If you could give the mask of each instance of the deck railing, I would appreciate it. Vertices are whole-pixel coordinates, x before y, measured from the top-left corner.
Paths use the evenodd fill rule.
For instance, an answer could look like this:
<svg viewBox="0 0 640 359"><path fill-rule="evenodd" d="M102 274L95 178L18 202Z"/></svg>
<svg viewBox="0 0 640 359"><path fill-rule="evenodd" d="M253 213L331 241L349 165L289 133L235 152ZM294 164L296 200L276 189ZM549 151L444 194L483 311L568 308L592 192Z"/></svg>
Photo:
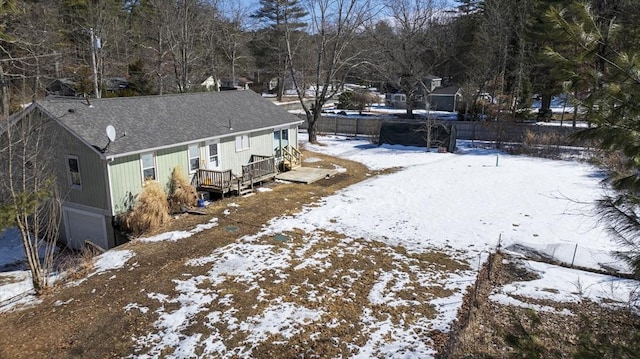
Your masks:
<svg viewBox="0 0 640 359"><path fill-rule="evenodd" d="M271 156L252 155L249 163L242 166L242 174L239 176L234 175L231 170L220 171L216 170L199 169L196 173L192 180L192 184L198 189L208 191L221 193L223 197L228 192L236 191L239 193L244 189L253 187L256 182L260 182L266 179L274 177L276 173L275 158Z"/></svg>
<svg viewBox="0 0 640 359"><path fill-rule="evenodd" d="M194 177L195 186L203 188L209 188L223 192L227 192L232 188L233 184L232 178L233 176L231 170L220 171L214 170L203 169L199 169Z"/></svg>
<svg viewBox="0 0 640 359"><path fill-rule="evenodd" d="M242 178L243 182L260 180L263 177L272 175L276 173L275 166L275 161L274 157L270 156L252 155L250 163L242 166Z"/></svg>
<svg viewBox="0 0 640 359"><path fill-rule="evenodd" d="M282 147L282 152L283 160L286 166L290 169L298 166L301 162L301 152L296 148L292 146Z"/></svg>

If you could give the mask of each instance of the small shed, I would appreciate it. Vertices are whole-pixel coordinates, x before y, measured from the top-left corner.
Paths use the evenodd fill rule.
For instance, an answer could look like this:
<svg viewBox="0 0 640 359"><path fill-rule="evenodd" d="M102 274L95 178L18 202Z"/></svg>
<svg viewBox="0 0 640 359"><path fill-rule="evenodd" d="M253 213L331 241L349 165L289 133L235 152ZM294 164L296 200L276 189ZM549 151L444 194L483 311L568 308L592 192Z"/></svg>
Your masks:
<svg viewBox="0 0 640 359"><path fill-rule="evenodd" d="M428 127L430 125L431 139L430 143L432 148L446 148L448 152L454 152L456 145L456 129L454 124L438 121L414 121L410 122L384 121L381 126L378 145L386 144L412 146L423 147L427 147Z"/></svg>
<svg viewBox="0 0 640 359"><path fill-rule="evenodd" d="M462 99L462 95L459 87L455 86L450 86L446 87L441 87L436 89L428 95L431 110L441 111L456 112L458 105Z"/></svg>

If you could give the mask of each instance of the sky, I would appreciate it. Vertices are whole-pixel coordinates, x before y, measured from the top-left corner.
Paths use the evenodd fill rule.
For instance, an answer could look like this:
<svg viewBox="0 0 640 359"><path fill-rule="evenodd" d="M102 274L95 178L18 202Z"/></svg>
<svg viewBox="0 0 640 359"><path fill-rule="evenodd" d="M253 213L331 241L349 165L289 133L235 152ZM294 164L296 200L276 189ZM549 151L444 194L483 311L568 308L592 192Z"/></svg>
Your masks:
<svg viewBox="0 0 640 359"><path fill-rule="evenodd" d="M471 142L459 142L457 153L427 153L424 148L385 145L378 147L364 140L334 136L321 136L322 146L306 144L310 150L363 163L372 170L398 169L348 187L294 214L283 215L267 224L255 235L238 238L235 243L213 250L211 255L190 259L184 267L204 267L206 274L197 276L182 275L174 280L174 290L166 293L148 293L145 302L131 302L121 309L124 314L137 315L152 312L157 318L151 331L135 338L136 354L139 358L184 357L200 352L221 357L241 356L277 335L280 340L291 338L322 322L324 326L341 325L330 318L331 310L325 304L337 298L349 298L348 285L362 279L361 271L354 269L342 273L338 283L295 282L289 273L311 268L316 272L331 271L340 264L334 260L355 255L363 257L375 252L375 258L391 257L396 269L382 272L374 271L375 283L365 298L375 310L412 311L419 306L430 305L436 310L433 317L409 323L396 323L364 306L359 321L368 340L358 344L350 342L355 358L383 357L428 358L436 354L431 342L414 333L449 329L460 307L464 290L473 283L479 267L498 246L514 255L535 250L565 262L596 269L607 267L627 268L611 256L610 251L618 248L598 221L593 204L603 193L601 171L585 163L572 160L551 160L511 155L491 149L476 148ZM496 289L490 297L496 302L543 311L558 311L553 308L525 303L522 298L549 299L560 302L573 302L588 298L597 302L625 303L632 295L635 282L522 259L513 259L541 276L538 280L512 283ZM248 287L247 293L261 293L254 299L265 306L256 316L238 318L233 295L220 296L217 287L238 282ZM97 258L93 275L107 275L115 279L117 270L135 270L135 251L116 248ZM0 286L0 301L19 296L22 304L39 305L29 294L28 276L24 271L1 273L1 278L14 278L14 283ZM436 251L466 264L466 269L420 271L414 257ZM196 334L190 329L197 313L205 313L210 327L225 326L233 333L248 335L239 347L228 348L217 330ZM159 241L178 241L217 226L218 218L211 219L190 231L172 232L137 240L150 246ZM306 305L260 290L265 272L270 272L283 283L289 296L298 296ZM421 291L436 283L451 291L439 296L411 300L400 294L408 286ZM305 234L301 243L271 241L279 234L294 230ZM4 232L0 244L17 258L20 254L10 232ZM240 205L232 202L224 213L243 211ZM305 157L306 165L311 166L320 159ZM10 310L19 304L13 303L0 309ZM338 233L342 239L334 239L327 233Z"/></svg>
<svg viewBox="0 0 640 359"><path fill-rule="evenodd" d="M251 14L255 13L260 7L259 0L241 0L238 2L235 0L231 0L226 3L222 3L222 7L229 9L228 11L232 9L236 9L237 4L241 6ZM457 6L459 4L453 0L442 0L442 5L446 8L452 8ZM374 3L378 1L378 3L384 6L386 6L390 3L386 0L377 0L373 0ZM307 0L300 0L300 3L304 4Z"/></svg>

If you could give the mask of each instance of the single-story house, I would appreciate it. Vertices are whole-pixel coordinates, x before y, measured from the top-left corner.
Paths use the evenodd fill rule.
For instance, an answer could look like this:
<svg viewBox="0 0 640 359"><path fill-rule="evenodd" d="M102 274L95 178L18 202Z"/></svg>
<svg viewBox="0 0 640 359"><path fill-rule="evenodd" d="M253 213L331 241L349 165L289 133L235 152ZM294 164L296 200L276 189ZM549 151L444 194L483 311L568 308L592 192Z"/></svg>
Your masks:
<svg viewBox="0 0 640 359"><path fill-rule="evenodd" d="M277 161L297 151L297 129L302 120L251 91L229 91L170 95L93 99L56 98L35 102L12 118L15 122L29 116L50 125L47 133L56 167L59 190L63 198L60 234L62 241L72 248L81 248L88 240L104 249L119 245L113 223L116 216L131 209L146 179L159 181L167 190L173 169L179 166L199 189L222 193L240 189L245 183L275 175Z"/></svg>
<svg viewBox="0 0 640 359"><path fill-rule="evenodd" d="M68 97L81 96L81 94L76 91L76 84L72 79L68 78L60 78L54 80L48 85L46 87L45 91L48 96L59 96Z"/></svg>
<svg viewBox="0 0 640 359"><path fill-rule="evenodd" d="M229 78L220 80L220 86L219 86L221 90L249 90L249 86L253 84L253 82L245 77L240 77L233 79Z"/></svg>
<svg viewBox="0 0 640 359"><path fill-rule="evenodd" d="M199 84L201 86L208 91L218 90L221 86L220 79L216 79L212 76L209 76Z"/></svg>
<svg viewBox="0 0 640 359"><path fill-rule="evenodd" d="M51 82L45 89L47 96L70 97L74 97L83 96L83 94L77 91L77 84L72 78L60 78ZM129 83L127 79L123 77L105 77L102 81L102 90L116 95L129 87Z"/></svg>
<svg viewBox="0 0 640 359"><path fill-rule="evenodd" d="M426 109L427 103L429 104L429 109L436 111L446 111L453 112L457 111L457 106L462 99L462 94L459 87L455 86L442 86L442 78L432 75L428 75L421 80L415 87L415 93L413 94L414 108ZM402 109L407 108L407 95L400 92L391 92L385 94L385 105L395 108Z"/></svg>
<svg viewBox="0 0 640 359"><path fill-rule="evenodd" d="M127 89L129 86L129 82L126 78L122 77L109 77L103 79L103 90L109 92L117 94L122 91Z"/></svg>

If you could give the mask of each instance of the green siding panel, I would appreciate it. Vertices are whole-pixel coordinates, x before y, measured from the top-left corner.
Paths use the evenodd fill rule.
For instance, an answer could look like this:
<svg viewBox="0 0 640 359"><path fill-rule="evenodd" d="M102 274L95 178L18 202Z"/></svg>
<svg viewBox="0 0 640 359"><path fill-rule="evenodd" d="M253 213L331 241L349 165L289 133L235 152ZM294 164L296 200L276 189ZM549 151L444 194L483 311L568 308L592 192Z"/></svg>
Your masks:
<svg viewBox="0 0 640 359"><path fill-rule="evenodd" d="M57 125L51 132L51 139L55 141L57 154L54 159L60 163L56 165L58 181L61 195L65 200L87 206L104 210L108 210L108 192L106 186L106 161L102 161L96 151L85 144L72 135L65 129ZM71 188L68 171L67 156L77 156L81 183L80 188Z"/></svg>
<svg viewBox="0 0 640 359"><path fill-rule="evenodd" d="M140 159L140 155L129 156L118 158L110 164L110 170L112 189L112 201L114 209L114 214L125 212L133 208L137 196L142 190L142 172ZM172 171L177 165L185 172L188 165L188 154L186 145L174 148L155 151L156 178L168 192Z"/></svg>
<svg viewBox="0 0 640 359"><path fill-rule="evenodd" d="M113 210L114 214L125 212L133 208L137 194L142 190L142 175L139 155L131 155L124 157L118 158L110 163L110 171Z"/></svg>
<svg viewBox="0 0 640 359"><path fill-rule="evenodd" d="M135 199L142 189L142 179L140 159L140 155L131 155L114 160L109 164L110 172L113 208L115 214L124 212L132 208L135 203ZM219 158L221 170L231 169L234 174L240 174L242 166L248 163L252 155L273 156L273 130L260 131L250 135L250 149L242 151L236 151L235 142L235 136L221 138L219 142ZM180 166L184 174L188 175L189 162L188 145L173 148L160 150L155 152L156 168L157 179L168 193L171 174L175 166ZM290 144L297 144L297 136L295 128L290 128L289 133ZM200 142L201 150L201 160L204 160L204 144Z"/></svg>
<svg viewBox="0 0 640 359"><path fill-rule="evenodd" d="M273 130L268 130L250 134L250 144L249 149L241 151L236 151L235 140L235 136L221 139L220 144L221 169L231 169L233 173L237 175L241 174L242 169L242 165L246 165L250 160L252 155L273 156Z"/></svg>
<svg viewBox="0 0 640 359"><path fill-rule="evenodd" d="M183 174L187 177L188 165L188 146L180 146L174 148L161 150L156 152L157 175L157 179L163 186L168 193L171 175L174 168L179 166Z"/></svg>

